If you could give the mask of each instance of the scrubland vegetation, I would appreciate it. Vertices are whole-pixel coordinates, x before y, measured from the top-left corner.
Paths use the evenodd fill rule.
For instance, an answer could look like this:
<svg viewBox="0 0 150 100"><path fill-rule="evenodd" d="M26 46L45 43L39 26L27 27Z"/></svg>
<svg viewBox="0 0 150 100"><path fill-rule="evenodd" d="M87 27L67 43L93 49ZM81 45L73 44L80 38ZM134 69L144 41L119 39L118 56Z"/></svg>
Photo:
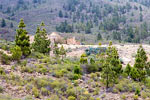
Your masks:
<svg viewBox="0 0 150 100"><path fill-rule="evenodd" d="M135 57L135 63L132 67L129 63L124 69L122 66L122 62L119 57L117 49L113 45L110 40L109 45L104 51L99 42L99 47L97 54L91 54L92 51L82 54L80 58L69 58L65 56L67 51L63 46L59 48L56 43L50 46L50 42L47 38L47 33L44 27L46 25L42 22L40 26L38 26L34 41L31 45L26 31L25 26L23 19L21 19L16 34L16 38L14 42L1 42L1 46L0 59L1 63L0 70L0 99L5 100L34 100L38 99L45 100L94 100L113 99L113 98L125 100L131 99L136 100L141 99L145 100L150 100L150 76L150 67L149 63L148 58L145 51L141 45L140 45ZM50 55L50 50L54 55Z"/></svg>
<svg viewBox="0 0 150 100"><path fill-rule="evenodd" d="M150 30L150 23L149 19L150 13L149 9L150 5L150 0L1 0L0 3L0 100L150 100L150 62L149 58L150 52L146 53L141 44L136 52L131 55L135 60L132 66L129 62L125 67L124 60L119 55L118 50L112 43L146 43L149 44ZM73 49L69 48L67 49L62 45L49 40L48 35L54 31L59 32L65 39L69 37L76 37L78 41L80 41L82 45L85 44L99 44L97 48L92 48L83 47L86 52L76 55L81 55L80 57L66 56ZM34 35L34 39L32 43L30 40L30 35ZM103 43L108 44L106 47L102 47Z"/></svg>

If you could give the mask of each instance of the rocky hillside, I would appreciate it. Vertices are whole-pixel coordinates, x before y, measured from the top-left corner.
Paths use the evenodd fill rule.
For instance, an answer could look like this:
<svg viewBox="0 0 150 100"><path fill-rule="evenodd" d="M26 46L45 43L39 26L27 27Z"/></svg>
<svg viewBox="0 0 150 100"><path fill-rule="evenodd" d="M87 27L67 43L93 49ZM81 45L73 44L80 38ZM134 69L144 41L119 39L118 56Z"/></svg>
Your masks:
<svg viewBox="0 0 150 100"><path fill-rule="evenodd" d="M149 30L149 16L150 14L148 6L149 2L146 0L100 0L102 1L96 0L84 0L80 1L76 0L22 0L5 0L0 3L0 16L1 14L0 21L5 18L6 25L2 26L0 29L0 33L3 37L8 38L7 36L11 36L12 37L15 33L15 29L17 28L17 24L22 17L27 25L27 29L30 34L35 34L36 28L43 20L47 26L47 30L49 34L50 33L54 31L56 31L64 33L81 33L95 35L97 36L99 34L102 36L99 38L94 38L96 42L102 38L105 40L113 40L138 43L146 41L148 44ZM3 29L7 29L7 33L6 35L4 31L3 33Z"/></svg>

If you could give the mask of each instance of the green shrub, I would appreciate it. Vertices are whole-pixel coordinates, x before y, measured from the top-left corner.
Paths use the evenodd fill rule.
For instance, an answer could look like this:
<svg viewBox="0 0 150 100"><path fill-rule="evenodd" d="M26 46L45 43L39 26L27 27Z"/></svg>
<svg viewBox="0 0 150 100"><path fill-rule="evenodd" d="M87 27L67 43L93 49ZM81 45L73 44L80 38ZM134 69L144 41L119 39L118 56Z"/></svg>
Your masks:
<svg viewBox="0 0 150 100"><path fill-rule="evenodd" d="M8 48L6 44L4 45L2 45L1 49L6 50L8 50Z"/></svg>
<svg viewBox="0 0 150 100"><path fill-rule="evenodd" d="M0 93L3 93L3 88L4 87L0 86Z"/></svg>
<svg viewBox="0 0 150 100"><path fill-rule="evenodd" d="M20 47L18 46L16 46L11 49L12 56L12 60L15 60L19 61L20 60L22 56L22 52Z"/></svg>
<svg viewBox="0 0 150 100"><path fill-rule="evenodd" d="M126 96L124 95L122 95L121 98L122 100L126 100Z"/></svg>
<svg viewBox="0 0 150 100"><path fill-rule="evenodd" d="M92 73L93 71L93 73L98 71L99 69L97 65L96 64L92 64L90 65L86 65L87 71L88 73Z"/></svg>
<svg viewBox="0 0 150 100"><path fill-rule="evenodd" d="M88 100L91 96L91 95L88 91L86 91L82 94L86 97L87 97Z"/></svg>
<svg viewBox="0 0 150 100"><path fill-rule="evenodd" d="M114 93L118 93L118 90L115 88L114 87L112 92Z"/></svg>
<svg viewBox="0 0 150 100"><path fill-rule="evenodd" d="M126 68L125 68L124 72L129 76L132 68L130 65L131 64L127 64Z"/></svg>
<svg viewBox="0 0 150 100"><path fill-rule="evenodd" d="M137 68L133 67L131 70L130 75L132 79L137 80L140 76L139 72L138 72Z"/></svg>
<svg viewBox="0 0 150 100"><path fill-rule="evenodd" d="M136 88L135 95L141 96L140 95L140 89L138 88Z"/></svg>
<svg viewBox="0 0 150 100"><path fill-rule="evenodd" d="M62 71L55 71L54 77L55 77L59 78L63 76L63 75Z"/></svg>
<svg viewBox="0 0 150 100"><path fill-rule="evenodd" d="M78 80L75 80L74 82L74 86L78 86L79 83Z"/></svg>
<svg viewBox="0 0 150 100"><path fill-rule="evenodd" d="M25 87L27 91L30 91L32 88L33 87L31 83L27 83L26 87Z"/></svg>
<svg viewBox="0 0 150 100"><path fill-rule="evenodd" d="M91 72L90 77L95 80L97 78L97 74L96 73L92 73Z"/></svg>
<svg viewBox="0 0 150 100"><path fill-rule="evenodd" d="M73 96L70 96L69 95L68 100L75 100L77 99Z"/></svg>
<svg viewBox="0 0 150 100"><path fill-rule="evenodd" d="M26 96L24 100L34 100L32 96L28 95L30 96Z"/></svg>
<svg viewBox="0 0 150 100"><path fill-rule="evenodd" d="M88 100L87 97L86 97L82 95L80 95L79 98L79 100Z"/></svg>
<svg viewBox="0 0 150 100"><path fill-rule="evenodd" d="M49 100L60 100L58 96L54 94L51 95Z"/></svg>
<svg viewBox="0 0 150 100"><path fill-rule="evenodd" d="M87 58L81 57L80 59L80 63L83 64L87 64L88 62Z"/></svg>
<svg viewBox="0 0 150 100"><path fill-rule="evenodd" d="M5 73L4 68L1 68L0 66L0 75L5 75Z"/></svg>
<svg viewBox="0 0 150 100"><path fill-rule="evenodd" d="M10 64L10 60L11 60L10 56L7 55L3 53L0 55L1 56L0 59L2 64L8 64L6 65Z"/></svg>
<svg viewBox="0 0 150 100"><path fill-rule="evenodd" d="M82 74L81 68L79 66L75 66L73 72L74 70L74 74Z"/></svg>
<svg viewBox="0 0 150 100"><path fill-rule="evenodd" d="M150 78L147 78L146 81L146 85L150 90Z"/></svg>
<svg viewBox="0 0 150 100"><path fill-rule="evenodd" d="M133 98L134 100L138 100L138 95L134 95Z"/></svg>
<svg viewBox="0 0 150 100"><path fill-rule="evenodd" d="M123 86L124 85L120 83L116 85L116 89L120 91L121 92L125 92L125 90Z"/></svg>
<svg viewBox="0 0 150 100"><path fill-rule="evenodd" d="M73 79L73 80L77 80L77 79L81 78L81 75L77 74L74 74Z"/></svg>
<svg viewBox="0 0 150 100"><path fill-rule="evenodd" d="M33 58L40 59L44 58L44 54L37 52L32 52L30 56L29 57L29 58Z"/></svg>
<svg viewBox="0 0 150 100"><path fill-rule="evenodd" d="M36 71L42 74L46 74L48 71L46 67L47 66L45 66L41 64L39 65L38 66Z"/></svg>
<svg viewBox="0 0 150 100"><path fill-rule="evenodd" d="M41 68L39 71L39 73L46 74L48 72L47 68Z"/></svg>
<svg viewBox="0 0 150 100"><path fill-rule="evenodd" d="M75 89L71 88L72 89L67 89L66 93L68 97L71 96L76 97L76 93Z"/></svg>
<svg viewBox="0 0 150 100"><path fill-rule="evenodd" d="M96 98L96 100L100 100L100 98Z"/></svg>
<svg viewBox="0 0 150 100"><path fill-rule="evenodd" d="M20 64L21 67L24 66L28 65L27 64L27 60L23 60L25 61L21 61Z"/></svg>
<svg viewBox="0 0 150 100"><path fill-rule="evenodd" d="M41 88L47 86L49 82L45 79L36 79L35 82L35 86L36 84L37 88Z"/></svg>
<svg viewBox="0 0 150 100"><path fill-rule="evenodd" d="M127 79L124 79L122 80L117 84L115 86L116 89L121 92L135 92L137 88L138 89L141 90L141 88L140 84L135 82L136 81L131 81Z"/></svg>
<svg viewBox="0 0 150 100"><path fill-rule="evenodd" d="M15 70L15 67L17 66L12 66L11 69L14 70Z"/></svg>
<svg viewBox="0 0 150 100"><path fill-rule="evenodd" d="M39 60L43 63L49 63L51 61L50 58L51 57L44 57L46 58Z"/></svg>
<svg viewBox="0 0 150 100"><path fill-rule="evenodd" d="M100 90L101 89L97 87L94 91L93 95L98 95Z"/></svg>
<svg viewBox="0 0 150 100"><path fill-rule="evenodd" d="M33 95L37 98L40 96L39 91L36 87L33 87L32 92Z"/></svg>
<svg viewBox="0 0 150 100"><path fill-rule="evenodd" d="M47 89L42 87L41 90L42 95L47 96L49 93Z"/></svg>
<svg viewBox="0 0 150 100"><path fill-rule="evenodd" d="M143 99L146 99L147 97L147 93L144 91L142 91L141 95Z"/></svg>
<svg viewBox="0 0 150 100"><path fill-rule="evenodd" d="M32 73L34 72L33 68L28 67L24 66L22 67L21 68L21 72L25 72Z"/></svg>

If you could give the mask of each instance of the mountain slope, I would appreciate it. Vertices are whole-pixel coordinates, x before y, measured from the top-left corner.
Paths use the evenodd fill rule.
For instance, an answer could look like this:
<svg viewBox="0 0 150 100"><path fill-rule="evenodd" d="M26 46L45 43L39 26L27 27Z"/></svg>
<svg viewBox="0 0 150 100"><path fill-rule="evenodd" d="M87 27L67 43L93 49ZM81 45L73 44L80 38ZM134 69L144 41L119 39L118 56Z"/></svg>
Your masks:
<svg viewBox="0 0 150 100"><path fill-rule="evenodd" d="M142 31L141 26L145 21L149 24L150 14L149 8L145 4L146 0L84 0L80 1L76 0L6 0L0 3L0 8L2 8L0 11L3 15L2 17L8 20L14 21L13 22L14 26L14 30L16 28L17 24L22 17L27 25L27 30L28 30L30 34L34 34L36 30L37 25L39 25L43 20L47 26L47 30L49 33L53 31L56 31L66 33L83 33L97 35L95 34L101 33L104 39L110 39L123 41L130 42L144 42L143 39L145 40L149 36L148 29L149 31L149 26L148 24L147 32L145 37L141 38ZM131 25L133 32L131 32L131 37L129 33L130 32L127 32L123 34L123 31L128 31ZM136 27L138 27L139 34L134 32ZM132 35L136 34L136 36L132 36Z"/></svg>

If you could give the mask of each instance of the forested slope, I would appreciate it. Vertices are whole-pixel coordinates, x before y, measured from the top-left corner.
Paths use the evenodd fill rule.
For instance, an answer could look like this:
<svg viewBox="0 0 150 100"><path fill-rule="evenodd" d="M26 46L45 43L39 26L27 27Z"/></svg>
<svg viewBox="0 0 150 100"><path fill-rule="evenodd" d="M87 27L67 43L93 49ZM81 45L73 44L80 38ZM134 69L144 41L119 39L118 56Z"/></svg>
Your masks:
<svg viewBox="0 0 150 100"><path fill-rule="evenodd" d="M7 34L14 34L17 25L16 24L22 17L27 25L27 30L28 30L30 34L35 34L35 32L37 25L43 21L44 21L47 26L47 29L48 33L53 32L51 31L56 31L64 33L81 33L97 35L100 34L104 40L110 40L110 39L128 42L140 43L145 41L149 43L148 39L149 35L149 21L150 17L149 4L150 4L148 0L79 0L26 0L5 0L0 3L0 21L2 17L3 18L4 18L6 22L6 27L1 25L0 32L6 39L7 37L2 30L4 28L7 30L9 30ZM14 32L10 32L11 29ZM101 38L97 39L100 40Z"/></svg>

